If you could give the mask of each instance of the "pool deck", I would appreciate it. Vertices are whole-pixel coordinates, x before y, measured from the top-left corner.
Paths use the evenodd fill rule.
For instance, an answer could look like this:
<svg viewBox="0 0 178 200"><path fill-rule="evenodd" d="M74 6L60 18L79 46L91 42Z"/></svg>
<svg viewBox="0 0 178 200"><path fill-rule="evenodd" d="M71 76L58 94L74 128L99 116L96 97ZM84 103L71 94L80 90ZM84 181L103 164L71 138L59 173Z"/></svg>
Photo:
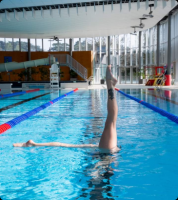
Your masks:
<svg viewBox="0 0 178 200"><path fill-rule="evenodd" d="M117 84L116 87L120 89L149 89L153 88L153 89L157 87L153 86L146 86L143 84ZM106 85L104 84L92 84L94 85L90 85L88 89L106 89ZM158 88L165 89L178 89L178 85L173 85L171 86L162 86Z"/></svg>
<svg viewBox="0 0 178 200"><path fill-rule="evenodd" d="M120 89L149 89L153 88L151 89L157 88L154 86L146 86L143 84L117 84L116 87ZM91 85L90 86L89 84L88 89L106 89L106 84L93 84ZM167 89L178 89L178 85L174 85L170 86L162 86L158 88L160 88L164 90ZM21 88L13 88L11 89L15 91L17 90L19 91L23 89ZM62 90L67 90L69 89L74 90L71 88L66 88ZM85 88L80 88L83 89ZM60 87L59 89L61 89Z"/></svg>

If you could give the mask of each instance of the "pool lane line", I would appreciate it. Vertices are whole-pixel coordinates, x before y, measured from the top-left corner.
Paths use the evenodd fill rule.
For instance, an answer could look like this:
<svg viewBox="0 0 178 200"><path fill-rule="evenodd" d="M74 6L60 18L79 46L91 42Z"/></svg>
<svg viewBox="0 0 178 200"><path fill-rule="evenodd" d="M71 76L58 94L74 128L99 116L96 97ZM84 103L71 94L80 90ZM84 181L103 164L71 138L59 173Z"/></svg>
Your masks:
<svg viewBox="0 0 178 200"><path fill-rule="evenodd" d="M177 102L173 100L169 99L159 96L157 96L154 94L146 93L149 95L154 97L159 98L163 100L167 101L174 104L178 105L178 102Z"/></svg>
<svg viewBox="0 0 178 200"><path fill-rule="evenodd" d="M72 91L65 94L50 101L49 102L42 105L30 111L25 113L25 114L20 115L20 116L13 119L1 125L0 126L0 134L4 133L5 132L9 129L13 127L23 121L34 115L44 109L48 107L65 97L77 91L79 89L77 88L73 90Z"/></svg>
<svg viewBox="0 0 178 200"><path fill-rule="evenodd" d="M38 91L41 89L32 89L34 90L29 90L21 92L12 93L8 94L0 95L0 99L2 99L15 96L24 94Z"/></svg>
<svg viewBox="0 0 178 200"><path fill-rule="evenodd" d="M155 106L144 101L132 96L127 94L123 92L117 88L114 89L123 95L141 104L154 111L164 116L165 116L172 121L178 124L178 116L177 116L166 111Z"/></svg>
<svg viewBox="0 0 178 200"><path fill-rule="evenodd" d="M22 104L35 99L39 98L48 94L50 94L50 92L40 95L27 99L21 101L7 106L0 108L0 113L4 111L15 107Z"/></svg>

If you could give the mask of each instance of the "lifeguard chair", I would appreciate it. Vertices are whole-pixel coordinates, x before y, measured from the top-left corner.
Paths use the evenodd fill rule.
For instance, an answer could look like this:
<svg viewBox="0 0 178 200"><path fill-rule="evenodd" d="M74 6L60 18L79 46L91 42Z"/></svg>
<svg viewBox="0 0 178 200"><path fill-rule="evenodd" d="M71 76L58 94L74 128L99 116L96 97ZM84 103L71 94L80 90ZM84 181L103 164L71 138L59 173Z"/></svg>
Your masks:
<svg viewBox="0 0 178 200"><path fill-rule="evenodd" d="M50 69L50 86L51 88L55 88L58 89L59 87L59 68L57 64L52 64L51 68Z"/></svg>

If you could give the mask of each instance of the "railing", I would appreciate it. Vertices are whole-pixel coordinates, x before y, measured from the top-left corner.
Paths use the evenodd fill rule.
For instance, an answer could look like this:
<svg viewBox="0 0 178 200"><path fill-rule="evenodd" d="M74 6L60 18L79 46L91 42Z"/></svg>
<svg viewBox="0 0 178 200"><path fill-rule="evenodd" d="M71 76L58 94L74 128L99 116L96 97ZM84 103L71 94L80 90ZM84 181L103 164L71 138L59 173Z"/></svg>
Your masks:
<svg viewBox="0 0 178 200"><path fill-rule="evenodd" d="M48 57L50 58L51 56L55 58L57 63L58 61L60 66L65 65L67 65L68 66L79 75L85 80L87 80L88 74L88 73L87 69L74 59L69 55L67 54L52 54ZM50 59L49 59L50 61L52 60ZM53 63L48 63L51 64Z"/></svg>

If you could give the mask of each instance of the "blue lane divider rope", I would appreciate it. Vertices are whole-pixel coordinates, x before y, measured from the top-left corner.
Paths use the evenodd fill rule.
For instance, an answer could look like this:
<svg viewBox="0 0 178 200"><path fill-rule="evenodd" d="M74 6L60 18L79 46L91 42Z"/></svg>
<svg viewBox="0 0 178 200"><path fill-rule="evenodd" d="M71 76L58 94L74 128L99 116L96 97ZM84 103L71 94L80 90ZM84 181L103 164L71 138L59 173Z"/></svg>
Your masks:
<svg viewBox="0 0 178 200"><path fill-rule="evenodd" d="M123 95L141 104L154 111L157 112L162 115L165 116L172 121L178 124L178 116L177 116L166 111L153 105L146 102L137 98L127 94L122 91L121 91L117 88L114 89Z"/></svg>
<svg viewBox="0 0 178 200"><path fill-rule="evenodd" d="M24 114L20 115L20 116L13 119L1 125L0 126L0 134L4 133L4 132L18 124L23 121L39 112L44 109L48 107L54 103L55 103L61 99L77 91L78 89L77 87L76 89L61 96L57 98L56 98L53 100L38 107Z"/></svg>
<svg viewBox="0 0 178 200"><path fill-rule="evenodd" d="M0 99L5 98L11 97L24 94L38 91L41 89L32 89L34 90L29 90L20 92L12 93L8 94L0 95Z"/></svg>

